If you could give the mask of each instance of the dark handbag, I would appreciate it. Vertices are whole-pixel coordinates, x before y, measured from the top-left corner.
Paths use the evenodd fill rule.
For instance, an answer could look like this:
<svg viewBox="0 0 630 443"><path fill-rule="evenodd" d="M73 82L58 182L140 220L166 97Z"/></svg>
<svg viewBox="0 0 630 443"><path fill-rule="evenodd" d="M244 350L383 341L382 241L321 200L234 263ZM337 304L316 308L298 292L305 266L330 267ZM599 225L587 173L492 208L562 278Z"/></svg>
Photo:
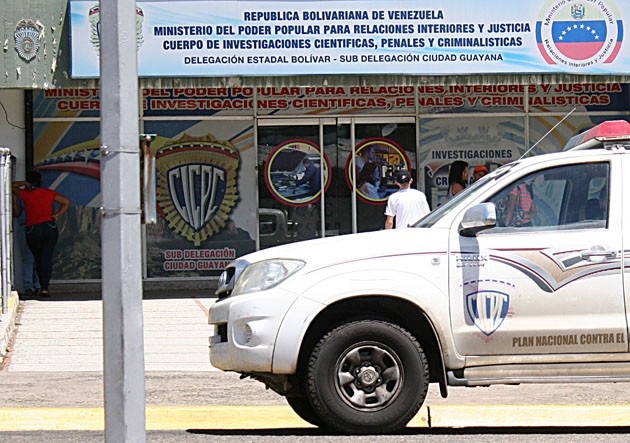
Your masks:
<svg viewBox="0 0 630 443"><path fill-rule="evenodd" d="M517 188L517 196L514 210L509 226L520 226L524 221L526 215L521 205L521 190L520 185Z"/></svg>
<svg viewBox="0 0 630 443"><path fill-rule="evenodd" d="M509 195L507 195L497 202L496 205L497 222L498 226L518 226L522 224L525 217L525 213L521 205L521 191L520 186L517 189L517 197L513 214L511 219L509 225L505 223L508 205Z"/></svg>

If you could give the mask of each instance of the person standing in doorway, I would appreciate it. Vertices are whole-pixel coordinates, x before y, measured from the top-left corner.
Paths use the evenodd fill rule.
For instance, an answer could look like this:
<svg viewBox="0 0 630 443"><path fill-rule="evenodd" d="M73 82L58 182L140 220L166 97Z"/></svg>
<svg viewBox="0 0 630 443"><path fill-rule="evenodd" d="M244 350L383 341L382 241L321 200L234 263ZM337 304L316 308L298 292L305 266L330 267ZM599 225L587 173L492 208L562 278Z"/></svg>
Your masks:
<svg viewBox="0 0 630 443"><path fill-rule="evenodd" d="M469 175L469 165L466 161L457 160L452 163L449 170L449 187L447 197L450 198L458 194L465 189L468 183Z"/></svg>
<svg viewBox="0 0 630 443"><path fill-rule="evenodd" d="M431 211L424 193L410 187L413 181L410 172L404 168L395 173L395 180L399 188L399 190L390 196L388 200L385 212L386 218L385 229L392 229L395 224L396 229L407 228Z"/></svg>
<svg viewBox="0 0 630 443"><path fill-rule="evenodd" d="M487 166L483 165L476 165L473 171L473 181L475 182L477 181L489 173Z"/></svg>
<svg viewBox="0 0 630 443"><path fill-rule="evenodd" d="M12 183L13 193L23 201L25 212L25 224L26 240L35 260L35 264L41 287L40 295L45 298L50 296L49 288L52 272L52 262L54 250L58 239L57 219L67 211L70 203L69 199L52 189L42 188L42 178L40 173L36 171L29 171L26 175L26 181L19 181Z"/></svg>
<svg viewBox="0 0 630 443"><path fill-rule="evenodd" d="M24 205L21 199L14 194L13 197L14 236L17 242L21 258L22 284L22 291L20 295L27 296L39 296L41 289L39 279L36 272L34 258L26 242L25 225L25 214Z"/></svg>

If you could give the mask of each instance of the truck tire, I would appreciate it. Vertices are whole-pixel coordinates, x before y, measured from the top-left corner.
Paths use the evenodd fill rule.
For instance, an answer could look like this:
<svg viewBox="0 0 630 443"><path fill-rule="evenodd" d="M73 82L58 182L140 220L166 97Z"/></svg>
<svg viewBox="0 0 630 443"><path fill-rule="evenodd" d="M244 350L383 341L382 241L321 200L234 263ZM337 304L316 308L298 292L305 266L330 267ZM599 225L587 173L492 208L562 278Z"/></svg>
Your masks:
<svg viewBox="0 0 630 443"><path fill-rule="evenodd" d="M302 419L312 425L319 427L324 427L324 423L316 414L308 398L304 397L286 397L287 402L296 414Z"/></svg>
<svg viewBox="0 0 630 443"><path fill-rule="evenodd" d="M429 376L427 359L419 343L409 332L394 324L375 320L362 320L340 326L324 335L315 347L309 359L307 379L307 394L315 413L327 427L346 434L376 434L391 433L401 430L417 413L427 394Z"/></svg>

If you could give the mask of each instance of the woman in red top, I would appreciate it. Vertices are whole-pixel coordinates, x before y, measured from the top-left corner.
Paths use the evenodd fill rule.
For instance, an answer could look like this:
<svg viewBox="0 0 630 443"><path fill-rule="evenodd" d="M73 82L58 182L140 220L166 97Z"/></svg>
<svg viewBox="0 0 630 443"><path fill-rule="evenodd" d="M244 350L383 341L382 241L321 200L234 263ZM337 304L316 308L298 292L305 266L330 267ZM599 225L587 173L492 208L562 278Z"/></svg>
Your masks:
<svg viewBox="0 0 630 443"><path fill-rule="evenodd" d="M52 273L52 262L54 250L58 239L58 230L56 222L59 216L63 215L69 208L70 200L54 190L41 187L41 175L36 171L29 171L26 175L26 181L14 182L12 186L14 194L21 198L24 204L25 214L25 226L26 240L35 260L36 269L41 285L41 296L50 297L49 284Z"/></svg>
<svg viewBox="0 0 630 443"><path fill-rule="evenodd" d="M529 186L524 183L520 183L510 192L506 210L505 223L506 226L532 226L532 220L537 214L536 206ZM516 217L517 211L520 212L520 216Z"/></svg>

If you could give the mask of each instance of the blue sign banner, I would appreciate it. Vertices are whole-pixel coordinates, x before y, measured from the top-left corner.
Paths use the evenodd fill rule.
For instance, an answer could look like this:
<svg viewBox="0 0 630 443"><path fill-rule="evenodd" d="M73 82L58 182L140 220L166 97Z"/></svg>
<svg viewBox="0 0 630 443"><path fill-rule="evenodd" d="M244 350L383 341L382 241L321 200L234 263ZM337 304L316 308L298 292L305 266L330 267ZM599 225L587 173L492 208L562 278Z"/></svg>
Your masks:
<svg viewBox="0 0 630 443"><path fill-rule="evenodd" d="M389 1L321 0L315 4L309 1L228 1L194 0L190 1L138 0L136 4L136 47L138 54L138 73L139 77L271 76L329 74L377 74L442 75L500 73L554 73L626 75L630 73L630 54L624 31L630 10L618 7L621 0L531 0L515 5L501 0L482 0L462 2L458 0L429 1L425 0ZM100 25L99 1L94 0L71 0L71 76L77 79L99 77Z"/></svg>

